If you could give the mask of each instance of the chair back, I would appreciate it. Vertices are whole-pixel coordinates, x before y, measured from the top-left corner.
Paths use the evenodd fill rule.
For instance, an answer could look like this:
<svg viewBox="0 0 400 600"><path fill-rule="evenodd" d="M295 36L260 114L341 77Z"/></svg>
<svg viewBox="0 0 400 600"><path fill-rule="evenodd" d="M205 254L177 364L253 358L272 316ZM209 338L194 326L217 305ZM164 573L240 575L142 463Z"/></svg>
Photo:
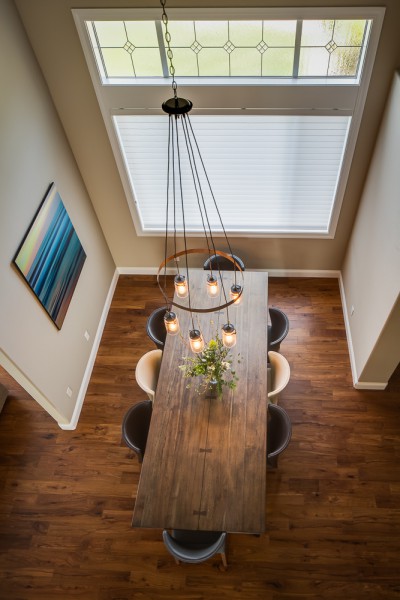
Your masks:
<svg viewBox="0 0 400 600"><path fill-rule="evenodd" d="M163 350L164 348L166 336L167 334L164 322L164 316L167 310L167 307L160 307L152 312L147 321L147 326L146 328L147 334L154 343L156 344L157 348Z"/></svg>
<svg viewBox="0 0 400 600"><path fill-rule="evenodd" d="M176 562L197 563L203 562L218 553L221 554L224 567L227 567L226 554L225 555L226 532L195 531L183 530L173 530L171 534L167 530L163 530L163 539L167 549L174 557Z"/></svg>
<svg viewBox="0 0 400 600"><path fill-rule="evenodd" d="M136 380L138 384L148 395L150 400L153 401L155 395L161 363L162 357L162 350L158 349L147 352L138 361L136 368L135 373Z"/></svg>
<svg viewBox="0 0 400 600"><path fill-rule="evenodd" d="M236 266L228 259L223 256L214 254L207 259L204 264L203 267L204 270L216 270L221 269L219 270L234 271ZM231 255L234 260L239 264L243 272L245 268L243 261L235 255Z"/></svg>
<svg viewBox="0 0 400 600"><path fill-rule="evenodd" d="M289 320L286 314L281 310L277 308L269 308L269 312L271 324L268 328L268 350L279 351L281 342L284 340L288 333L289 329Z"/></svg>
<svg viewBox="0 0 400 600"><path fill-rule="evenodd" d="M271 376L272 381L269 387L268 398L269 402L277 403L279 395L289 382L290 378L290 366L286 358L282 354L272 351L268 351L268 358L271 368Z"/></svg>
<svg viewBox="0 0 400 600"><path fill-rule="evenodd" d="M152 401L146 400L132 406L127 412L124 417L122 425L122 436L127 446L133 450L138 456L139 462L142 462L146 447L152 412Z"/></svg>
<svg viewBox="0 0 400 600"><path fill-rule="evenodd" d="M267 464L272 467L277 467L278 461L278 457L286 448L290 442L292 430L291 422L288 414L282 407L274 404L268 404L267 429Z"/></svg>

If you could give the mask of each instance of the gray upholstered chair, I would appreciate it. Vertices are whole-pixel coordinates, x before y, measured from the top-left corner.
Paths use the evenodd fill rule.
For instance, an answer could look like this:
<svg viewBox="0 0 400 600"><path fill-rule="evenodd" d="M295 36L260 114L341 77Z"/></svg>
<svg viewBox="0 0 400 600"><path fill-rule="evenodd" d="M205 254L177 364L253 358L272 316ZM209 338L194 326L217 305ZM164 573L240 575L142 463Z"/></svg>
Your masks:
<svg viewBox="0 0 400 600"><path fill-rule="evenodd" d="M122 437L127 446L133 450L138 456L139 462L142 462L146 447L152 412L152 403L149 399L138 403L131 407L127 412L124 417L122 425Z"/></svg>
<svg viewBox="0 0 400 600"><path fill-rule="evenodd" d="M222 557L222 563L226 569L227 563L225 549L227 532L221 532L198 531L180 530L173 530L170 534L167 530L163 530L163 539L167 549L175 559L176 562L197 563L204 562L219 552Z"/></svg>
<svg viewBox="0 0 400 600"><path fill-rule="evenodd" d="M167 334L164 322L164 317L168 307L162 307L153 311L149 317L147 321L147 328L146 326L147 334L151 340L156 344L157 348L163 350L164 348L166 336Z"/></svg>
<svg viewBox="0 0 400 600"><path fill-rule="evenodd" d="M267 465L273 468L278 467L278 457L286 448L290 442L292 430L291 422L288 414L282 407L274 404L268 404L267 421Z"/></svg>
<svg viewBox="0 0 400 600"><path fill-rule="evenodd" d="M280 345L287 335L289 330L289 320L286 314L281 310L277 308L269 308L269 313L270 317L271 325L268 325L268 350L272 350L278 352L280 348Z"/></svg>
<svg viewBox="0 0 400 600"><path fill-rule="evenodd" d="M218 270L218 268L221 270L235 271L235 265L229 260L223 256L214 254L207 259L204 264L203 267L204 270ZM231 255L234 260L239 264L243 272L245 270L245 266L243 262L240 258L235 255Z"/></svg>

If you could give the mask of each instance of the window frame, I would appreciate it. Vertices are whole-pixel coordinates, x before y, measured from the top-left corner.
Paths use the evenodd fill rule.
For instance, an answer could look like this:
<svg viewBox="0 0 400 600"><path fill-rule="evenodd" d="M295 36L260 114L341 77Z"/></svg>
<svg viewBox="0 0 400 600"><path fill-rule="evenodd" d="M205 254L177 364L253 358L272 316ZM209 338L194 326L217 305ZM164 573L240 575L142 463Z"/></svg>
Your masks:
<svg viewBox="0 0 400 600"><path fill-rule="evenodd" d="M189 98L194 102L193 114L244 114L260 114L331 115L335 114L348 115L352 118L327 233L311 232L278 232L230 233L234 237L275 238L317 238L332 239L335 235L369 85L385 12L385 7L306 7L300 8L244 8L216 9L192 8L168 9L168 15L171 20L203 20L302 19L364 19L372 21L359 78L315 77L287 78L249 78L245 77L185 78L176 76L180 96ZM115 20L160 20L160 9L148 8L130 8L126 9L72 9L73 15L96 94L121 178L131 215L138 235L160 237L160 232L143 231L135 195L126 168L117 133L113 123L113 116L123 114L163 114L161 103L172 96L171 79L136 78L128 83L124 80L117 84L114 77L112 83L102 82L84 21ZM189 233L193 238L201 234Z"/></svg>

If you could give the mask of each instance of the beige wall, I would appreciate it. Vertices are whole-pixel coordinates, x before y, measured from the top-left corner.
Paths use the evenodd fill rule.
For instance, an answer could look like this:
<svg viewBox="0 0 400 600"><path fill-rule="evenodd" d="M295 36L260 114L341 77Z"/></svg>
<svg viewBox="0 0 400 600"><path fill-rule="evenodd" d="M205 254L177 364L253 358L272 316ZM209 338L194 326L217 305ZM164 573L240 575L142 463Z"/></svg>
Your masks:
<svg viewBox="0 0 400 600"><path fill-rule="evenodd" d="M2 83L0 97L0 343L0 363L61 423L68 423L71 418L115 267L80 174L14 5L11 0L0 0L0 75ZM68 212L87 255L85 263L62 328L59 332L21 277L11 266L12 259L51 181L56 183ZM92 334L88 343L83 336L86 329ZM67 397L66 390L68 386L73 390L72 398Z"/></svg>
<svg viewBox="0 0 400 600"><path fill-rule="evenodd" d="M37 56L111 251L116 264L121 267L156 267L163 257L163 243L161 238L137 237L108 138L71 13L71 8L108 7L116 4L108 0L15 0L35 52ZM396 0L383 0L377 4L386 7L386 14L372 78L335 238L331 240L282 239L243 239L231 240L235 252L241 255L249 268L290 269L340 269L361 193L379 123L393 72L400 63L400 2ZM277 6L281 5L304 6L330 6L337 4L329 0L301 0L281 1L252 0L252 6ZM248 6L244 0L220 0L198 1L172 0L167 4L171 7L188 6ZM118 7L159 6L158 1L119 0ZM343 0L341 6L376 6L376 0ZM196 90L192 89L191 99L196 103ZM170 85L165 87L165 94L170 95ZM158 87L155 97L161 92Z"/></svg>
<svg viewBox="0 0 400 600"><path fill-rule="evenodd" d="M346 255L343 268L343 282L355 364L356 374L359 383L386 383L400 360L400 165L400 76L398 72L394 78L392 90L388 101L357 217ZM354 313L351 317L351 306L354 306Z"/></svg>

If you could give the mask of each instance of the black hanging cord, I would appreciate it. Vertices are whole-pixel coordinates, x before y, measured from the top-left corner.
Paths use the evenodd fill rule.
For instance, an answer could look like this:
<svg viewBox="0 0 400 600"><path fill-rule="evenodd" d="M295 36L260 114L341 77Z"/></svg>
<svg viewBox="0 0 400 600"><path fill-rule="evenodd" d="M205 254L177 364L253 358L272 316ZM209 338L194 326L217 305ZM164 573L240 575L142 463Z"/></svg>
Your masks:
<svg viewBox="0 0 400 600"><path fill-rule="evenodd" d="M187 115L187 118L196 147L204 172L210 192L212 198L220 221L221 225L231 256L233 256L232 249L223 224L220 212L217 205L207 173L205 167L199 147L194 133L189 115ZM234 262L234 268L235 286L236 284L236 274L237 268Z"/></svg>
<svg viewBox="0 0 400 600"><path fill-rule="evenodd" d="M183 226L183 231L185 254L186 264L186 268L188 291L188 304L192 322L193 329L195 329L194 324L193 314L191 310L191 302L190 283L188 263L187 245L186 232L185 217L183 197L182 175L181 170L180 154L179 139L178 116L176 116L176 136L177 156L177 160L179 179L181 201L181 205Z"/></svg>
<svg viewBox="0 0 400 600"><path fill-rule="evenodd" d="M167 307L168 311L171 311L172 306L168 298L167 289L166 273L167 269L166 263L167 255L168 233L169 209L169 200L170 178L170 155L171 133L171 127L169 121L168 143L168 147L167 154L168 158L167 173L167 189L166 216L165 233L164 256L164 288L162 291L163 295L166 300Z"/></svg>
<svg viewBox="0 0 400 600"><path fill-rule="evenodd" d="M204 201L201 184L198 174L196 165L193 153L192 146L186 121L186 115L182 115L182 125L189 161L195 191L205 238L206 240L208 251L209 256L211 257L211 251L209 238L207 232L203 214L203 210L201 206L199 192L204 206ZM210 228L208 217L207 213L204 207L205 216L207 220L208 226ZM215 253L215 246L214 251Z"/></svg>

